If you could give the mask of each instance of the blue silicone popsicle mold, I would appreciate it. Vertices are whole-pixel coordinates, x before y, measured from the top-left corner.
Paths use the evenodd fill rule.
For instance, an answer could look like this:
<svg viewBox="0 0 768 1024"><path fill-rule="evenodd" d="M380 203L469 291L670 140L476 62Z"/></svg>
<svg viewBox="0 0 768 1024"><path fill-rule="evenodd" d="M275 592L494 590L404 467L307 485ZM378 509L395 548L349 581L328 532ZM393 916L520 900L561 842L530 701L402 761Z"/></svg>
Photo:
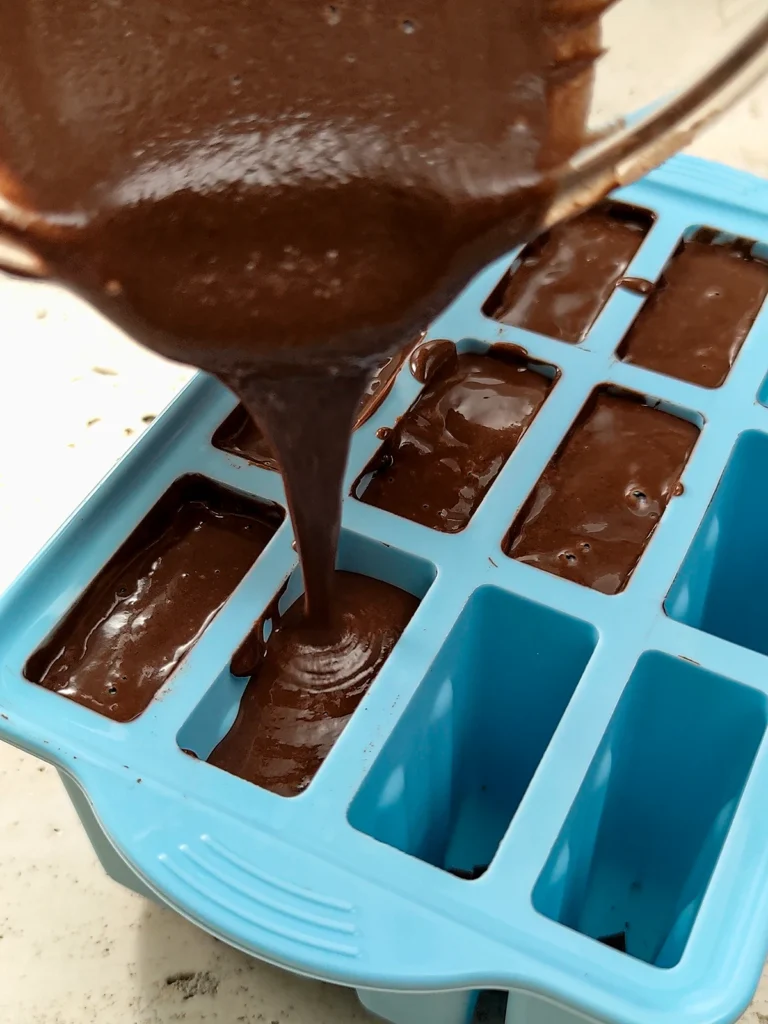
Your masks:
<svg viewBox="0 0 768 1024"><path fill-rule="evenodd" d="M347 498L339 565L391 581L422 598L418 610L356 714L305 794L286 800L185 755L181 745L206 756L231 721L243 686L228 673L230 656L296 564L287 521L147 711L131 723L119 725L22 678L23 664L124 539L178 476L195 472L238 491L284 503L280 476L212 448L211 436L236 403L216 381L198 375L90 497L0 601L0 735L57 766L104 865L117 880L158 898L236 947L290 969L359 988L364 1005L397 1024L467 1024L479 988L509 990L508 1024L572 1024L584 1018L621 1024L713 1024L735 1020L752 995L768 948L768 673L767 576L760 555L768 538L768 418L763 381L768 370L768 310L763 308L723 387L708 390L620 362L614 353L644 299L618 287L581 345L566 344L491 321L480 310L511 261L507 256L481 273L429 332L478 351L499 340L524 346L535 360L560 368L561 377L465 531L444 535ZM703 428L683 476L684 492L672 500L624 592L610 597L512 560L500 551L504 534L594 387L607 382L639 392ZM768 183L712 164L678 157L616 198L654 212L656 220L627 273L655 280L682 236L699 224L768 243ZM353 437L347 492L377 447L376 429L396 421L421 388L405 367L379 411ZM491 863L482 878L468 882L440 868ZM629 956L594 940L626 930ZM284 601L299 593L295 575Z"/></svg>

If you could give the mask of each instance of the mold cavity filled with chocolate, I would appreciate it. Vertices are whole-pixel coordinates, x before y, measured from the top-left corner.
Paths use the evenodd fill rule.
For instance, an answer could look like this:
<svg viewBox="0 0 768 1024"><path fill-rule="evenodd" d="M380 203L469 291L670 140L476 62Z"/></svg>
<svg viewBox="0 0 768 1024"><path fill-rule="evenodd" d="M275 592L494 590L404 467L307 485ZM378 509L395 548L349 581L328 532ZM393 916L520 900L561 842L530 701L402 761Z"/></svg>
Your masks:
<svg viewBox="0 0 768 1024"><path fill-rule="evenodd" d="M447 308L486 263L536 236L559 194L558 180L590 136L588 125L596 61L602 56L601 19L611 0L489 1L471 7L420 0L399 13L386 1L337 4L331 18L307 0L222 3L216 0L135 0L128 32L123 3L74 0L70 18L54 3L0 3L0 47L3 219L46 277L77 293L125 331L167 358L193 364L228 385L262 428L280 467L304 579L307 615L321 620L331 597L350 435L371 373ZM165 59L172 38L174 60Z"/></svg>
<svg viewBox="0 0 768 1024"><path fill-rule="evenodd" d="M511 557L610 595L623 590L672 496L680 492L680 477L698 437L698 426L662 410L644 405L639 396L596 391L544 472L505 540L503 549Z"/></svg>
<svg viewBox="0 0 768 1024"><path fill-rule="evenodd" d="M280 795L293 797L306 789L369 688L418 606L418 598L386 582L340 569L334 575L329 624L320 630L307 623L301 599L293 603L282 615L277 612L277 600L234 657L230 670L236 676L250 676L233 726L209 756L209 763ZM264 642L264 624L271 621L272 631Z"/></svg>
<svg viewBox="0 0 768 1024"><path fill-rule="evenodd" d="M240 403L217 429L211 443L218 449L243 458L256 465L269 470L278 470L278 463L269 441L244 406ZM359 407L355 428L362 426L375 412L387 396L400 369L415 343L410 341L400 352L384 361L368 383Z"/></svg>
<svg viewBox="0 0 768 1024"><path fill-rule="evenodd" d="M212 444L218 449L240 457L265 469L278 470L276 458L268 441L259 427L244 406L240 403L217 429L213 437Z"/></svg>
<svg viewBox="0 0 768 1024"><path fill-rule="evenodd" d="M700 229L681 244L667 265L657 286L653 289L620 348L620 357L628 362L705 387L718 387L723 383L768 293L768 261L754 254L755 242L723 235L709 229Z"/></svg>
<svg viewBox="0 0 768 1024"><path fill-rule="evenodd" d="M410 341L394 355L382 362L378 369L370 379L365 389L359 408L354 428L358 428L371 418L386 398L390 391L399 372L408 356L421 339L423 333L418 339Z"/></svg>
<svg viewBox="0 0 768 1024"><path fill-rule="evenodd" d="M450 342L430 342L415 351L412 361L416 375L427 379L427 387L407 413L399 420L355 486L355 493L362 501L440 531L454 534L464 528L542 405L553 384L555 371L552 367L532 368L525 354L511 346L495 345L485 353L458 353Z"/></svg>
<svg viewBox="0 0 768 1024"><path fill-rule="evenodd" d="M583 340L631 262L654 220L650 212L616 203L602 203L595 208L546 233L526 247L484 305L485 314L503 323L543 334L564 342L577 343Z"/></svg>
<svg viewBox="0 0 768 1024"><path fill-rule="evenodd" d="M180 663L269 542L284 516L280 507L254 501L197 476L187 476L171 487L113 556L47 640L30 658L24 670L26 678L119 722L128 722L141 714Z"/></svg>

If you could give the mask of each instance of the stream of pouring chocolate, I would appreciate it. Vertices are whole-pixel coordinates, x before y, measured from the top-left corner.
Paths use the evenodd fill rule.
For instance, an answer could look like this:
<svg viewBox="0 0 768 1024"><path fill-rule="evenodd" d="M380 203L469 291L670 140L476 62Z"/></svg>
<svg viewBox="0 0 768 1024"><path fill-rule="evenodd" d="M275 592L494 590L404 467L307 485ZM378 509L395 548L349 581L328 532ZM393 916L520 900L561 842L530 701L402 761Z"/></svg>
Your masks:
<svg viewBox="0 0 768 1024"><path fill-rule="evenodd" d="M236 392L262 427L281 464L305 578L308 613L317 622L328 614L340 512L340 493L351 427L364 386L384 357L424 328L487 260L534 235L553 193L549 174L583 143L594 61L599 54L599 19L609 0L355 0L261 0L5 0L0 6L0 192L33 217L19 234L44 260L51 276L81 295L134 337L162 354L213 372Z"/></svg>

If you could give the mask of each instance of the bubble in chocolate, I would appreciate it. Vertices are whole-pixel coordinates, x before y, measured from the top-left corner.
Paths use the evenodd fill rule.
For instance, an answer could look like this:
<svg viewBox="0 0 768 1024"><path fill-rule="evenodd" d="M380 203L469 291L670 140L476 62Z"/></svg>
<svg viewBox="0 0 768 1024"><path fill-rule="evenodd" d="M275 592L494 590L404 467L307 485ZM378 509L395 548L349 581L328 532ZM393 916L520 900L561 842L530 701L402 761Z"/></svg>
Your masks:
<svg viewBox="0 0 768 1024"><path fill-rule="evenodd" d="M625 586L652 535L698 436L697 426L666 412L646 405L633 396L598 392L588 403L566 439L545 470L506 538L503 550L515 558L607 594L616 594ZM575 547L581 554L573 561L566 557Z"/></svg>
<svg viewBox="0 0 768 1024"><path fill-rule="evenodd" d="M338 6L333 4L328 4L324 7L323 12L324 18L328 25L335 26L339 24L341 20L341 13Z"/></svg>

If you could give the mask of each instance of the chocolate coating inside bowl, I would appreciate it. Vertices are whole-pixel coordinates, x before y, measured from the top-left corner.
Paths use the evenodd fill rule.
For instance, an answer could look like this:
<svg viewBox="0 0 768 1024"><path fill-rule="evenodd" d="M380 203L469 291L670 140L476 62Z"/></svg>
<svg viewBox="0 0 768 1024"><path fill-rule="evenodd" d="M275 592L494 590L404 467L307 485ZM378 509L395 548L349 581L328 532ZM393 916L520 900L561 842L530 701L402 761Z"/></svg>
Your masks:
<svg viewBox="0 0 768 1024"><path fill-rule="evenodd" d="M3 194L23 213L6 228L39 256L51 277L78 293L138 340L173 359L195 364L229 385L255 419L281 468L304 575L308 613L317 623L327 619L339 531L341 488L351 430L372 372L433 320L486 262L536 234L558 188L553 175L584 143L595 63L601 53L600 19L610 0L483 0L472 5L413 0L397 11L388 0L328 4L311 0L163 0L39 2L6 0L0 6L0 180Z"/></svg>

